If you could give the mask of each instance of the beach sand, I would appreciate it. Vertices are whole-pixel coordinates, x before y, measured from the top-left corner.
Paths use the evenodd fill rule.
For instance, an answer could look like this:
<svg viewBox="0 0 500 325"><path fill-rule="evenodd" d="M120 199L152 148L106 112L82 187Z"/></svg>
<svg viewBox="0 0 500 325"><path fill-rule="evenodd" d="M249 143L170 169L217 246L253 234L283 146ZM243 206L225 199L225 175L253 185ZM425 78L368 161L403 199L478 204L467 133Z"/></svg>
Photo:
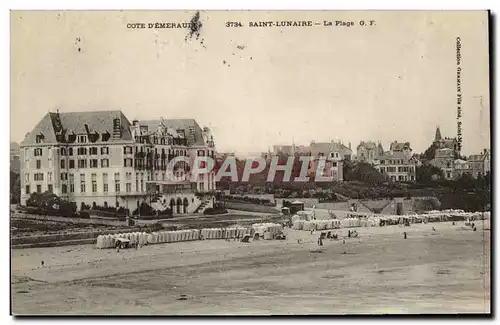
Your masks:
<svg viewBox="0 0 500 325"><path fill-rule="evenodd" d="M476 233L464 226L463 221L453 225L449 222L426 224L415 224L410 227L393 226L387 227L356 228L360 237L336 241L324 240L324 247L317 246L318 231L312 235L308 232L287 230L287 241L258 241L247 243L219 240L210 240L146 246L137 250L95 249L90 245L12 250L12 310L15 315L247 315L402 313L490 313L490 230L483 231L482 222L478 220ZM331 230L343 236L347 236L347 229ZM405 230L409 239L402 238Z"/></svg>

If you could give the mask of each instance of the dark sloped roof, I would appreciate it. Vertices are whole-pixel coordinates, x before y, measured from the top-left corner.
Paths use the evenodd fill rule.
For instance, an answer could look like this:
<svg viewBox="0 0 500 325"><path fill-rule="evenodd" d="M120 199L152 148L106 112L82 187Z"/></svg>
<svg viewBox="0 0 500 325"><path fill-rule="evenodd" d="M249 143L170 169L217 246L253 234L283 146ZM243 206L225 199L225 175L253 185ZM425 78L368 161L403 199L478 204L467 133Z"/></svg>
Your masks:
<svg viewBox="0 0 500 325"><path fill-rule="evenodd" d="M108 132L113 135L113 122L115 118L120 118L121 133L121 137L120 141L127 140L132 140L130 129L130 123L123 113L119 110L112 110L110 111L71 112L57 113L47 113L35 127L26 137L22 143L23 146L36 143L36 135L43 134L44 138L44 143L56 143L56 133L58 130L60 120L60 126L65 130L66 134L74 133L75 134L87 134L86 124L91 132L96 132L100 134ZM112 135L108 141L113 141Z"/></svg>
<svg viewBox="0 0 500 325"><path fill-rule="evenodd" d="M405 147L409 147L407 148L411 149L410 144L409 142L400 142L394 141L390 146L390 150L397 151L403 151Z"/></svg>
<svg viewBox="0 0 500 325"><path fill-rule="evenodd" d="M156 132L156 131L162 122L167 128L170 128L176 130L184 130L186 138L188 139L188 145L198 145L202 146L206 144L203 137L203 131L196 121L195 119L164 119L162 120L143 120L139 121L139 124L148 126L148 132ZM189 133L189 129L194 129L194 140L190 137Z"/></svg>
<svg viewBox="0 0 500 325"><path fill-rule="evenodd" d="M352 154L352 150L350 149L346 146L340 143L336 142L314 142L310 144L311 154L316 155L321 152L325 154L329 153L330 152L339 152L344 155L347 154Z"/></svg>

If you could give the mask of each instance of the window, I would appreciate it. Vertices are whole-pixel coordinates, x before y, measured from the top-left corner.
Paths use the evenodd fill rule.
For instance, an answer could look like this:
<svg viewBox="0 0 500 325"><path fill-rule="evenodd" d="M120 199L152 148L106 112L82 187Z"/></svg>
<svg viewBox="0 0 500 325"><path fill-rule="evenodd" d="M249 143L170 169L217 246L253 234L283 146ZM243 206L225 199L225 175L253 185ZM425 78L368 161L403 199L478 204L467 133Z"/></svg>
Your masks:
<svg viewBox="0 0 500 325"><path fill-rule="evenodd" d="M85 178L85 174L80 174L80 193L85 193L86 189Z"/></svg>
<svg viewBox="0 0 500 325"><path fill-rule="evenodd" d="M36 160L36 169L41 169L41 160Z"/></svg>
<svg viewBox="0 0 500 325"><path fill-rule="evenodd" d="M115 183L115 192L118 193L120 192L120 175L119 173L115 173L114 175Z"/></svg>
<svg viewBox="0 0 500 325"><path fill-rule="evenodd" d="M29 176L30 174L29 173L25 173L25 182L29 182Z"/></svg>
<svg viewBox="0 0 500 325"><path fill-rule="evenodd" d="M60 167L61 169L65 169L66 167L65 161L63 158L60 163Z"/></svg>
<svg viewBox="0 0 500 325"><path fill-rule="evenodd" d="M337 167L337 162L332 162L332 167Z"/></svg>
<svg viewBox="0 0 500 325"><path fill-rule="evenodd" d="M89 149L90 155L97 155L98 153L98 148L96 147L90 147Z"/></svg>
<svg viewBox="0 0 500 325"><path fill-rule="evenodd" d="M34 151L34 156L42 156L42 149L40 148L35 148Z"/></svg>
<svg viewBox="0 0 500 325"><path fill-rule="evenodd" d="M87 136L83 135L79 135L81 136L78 136L78 142L81 143L86 143L87 141Z"/></svg>
<svg viewBox="0 0 500 325"><path fill-rule="evenodd" d="M97 191L97 179L96 181L97 176L94 172L92 175L91 173L92 189L92 193L96 193Z"/></svg>
<svg viewBox="0 0 500 325"><path fill-rule="evenodd" d="M35 173L34 176L34 180L37 181L43 181L44 175L43 173Z"/></svg>
<svg viewBox="0 0 500 325"><path fill-rule="evenodd" d="M101 155L105 155L109 154L109 148L107 147L101 147Z"/></svg>
<svg viewBox="0 0 500 325"><path fill-rule="evenodd" d="M87 153L87 148L85 147L80 147L78 148L77 149L77 155L86 155Z"/></svg>
<svg viewBox="0 0 500 325"><path fill-rule="evenodd" d="M62 194L66 194L67 192L67 186L66 184L62 184L61 186L61 190Z"/></svg>
<svg viewBox="0 0 500 325"><path fill-rule="evenodd" d="M103 173L103 192L106 193L108 192L108 175L107 173Z"/></svg>
<svg viewBox="0 0 500 325"><path fill-rule="evenodd" d="M133 159L131 158L125 158L124 161L124 167L133 167Z"/></svg>
<svg viewBox="0 0 500 325"><path fill-rule="evenodd" d="M132 184L130 183L126 183L126 192L129 193L132 191Z"/></svg>
<svg viewBox="0 0 500 325"><path fill-rule="evenodd" d="M48 174L48 177L47 178L50 183L52 180L52 172L48 172L47 176Z"/></svg>
<svg viewBox="0 0 500 325"><path fill-rule="evenodd" d="M70 169L74 169L75 167L75 160L71 159L73 160L69 160L69 167Z"/></svg>
<svg viewBox="0 0 500 325"><path fill-rule="evenodd" d="M98 159L90 159L90 168L98 168Z"/></svg>
<svg viewBox="0 0 500 325"><path fill-rule="evenodd" d="M160 140L160 144L165 145L165 138L162 137Z"/></svg>
<svg viewBox="0 0 500 325"><path fill-rule="evenodd" d="M73 155L73 148L69 148L68 151L68 155L71 156Z"/></svg>
<svg viewBox="0 0 500 325"><path fill-rule="evenodd" d="M403 176L398 176L398 180L401 181L405 180L404 179Z"/></svg>
<svg viewBox="0 0 500 325"><path fill-rule="evenodd" d="M61 156L65 156L66 154L66 147L65 149L64 147L60 149L60 152Z"/></svg>
<svg viewBox="0 0 500 325"><path fill-rule="evenodd" d="M53 185L52 184L48 184L48 192L52 193L53 191Z"/></svg>
<svg viewBox="0 0 500 325"><path fill-rule="evenodd" d="M69 176L70 184L70 193L74 193L75 191L74 178L74 174L70 174Z"/></svg>
<svg viewBox="0 0 500 325"><path fill-rule="evenodd" d="M43 135L39 135L41 134L37 135L36 136L36 143L41 143L43 138Z"/></svg>
<svg viewBox="0 0 500 325"><path fill-rule="evenodd" d="M79 159L78 162L78 168L87 168L87 160L85 159Z"/></svg>
<svg viewBox="0 0 500 325"><path fill-rule="evenodd" d="M30 194L30 187L31 186L27 185L25 187L25 194Z"/></svg>
<svg viewBox="0 0 500 325"><path fill-rule="evenodd" d="M42 188L41 185L37 185L36 188L37 186L37 193L41 193L42 192Z"/></svg>
<svg viewBox="0 0 500 325"><path fill-rule="evenodd" d="M109 159L105 158L106 159L101 159L101 166L102 168L106 168L109 167Z"/></svg>
<svg viewBox="0 0 500 325"><path fill-rule="evenodd" d="M126 180L129 181L131 180L132 174L133 173L126 173Z"/></svg>
<svg viewBox="0 0 500 325"><path fill-rule="evenodd" d="M139 189L139 173L136 173L136 190L138 193Z"/></svg>
<svg viewBox="0 0 500 325"><path fill-rule="evenodd" d="M124 154L132 154L133 152L133 148L129 146L125 146L124 149Z"/></svg>

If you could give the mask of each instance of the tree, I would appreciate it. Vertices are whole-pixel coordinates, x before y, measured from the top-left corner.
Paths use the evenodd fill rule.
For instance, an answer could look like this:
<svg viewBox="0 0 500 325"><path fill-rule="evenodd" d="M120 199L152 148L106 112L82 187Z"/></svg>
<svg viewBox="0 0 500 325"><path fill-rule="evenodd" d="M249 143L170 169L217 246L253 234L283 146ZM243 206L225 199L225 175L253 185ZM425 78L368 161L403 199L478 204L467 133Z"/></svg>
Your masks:
<svg viewBox="0 0 500 325"><path fill-rule="evenodd" d="M385 176L382 174L369 163L345 161L343 168L344 180L351 181L358 181L373 184L379 184L385 182L386 180Z"/></svg>
<svg viewBox="0 0 500 325"><path fill-rule="evenodd" d="M433 182L437 180L443 179L444 177L443 171L439 168L429 164L424 164L424 165L416 167L416 178L417 182L424 183L428 183Z"/></svg>
<svg viewBox="0 0 500 325"><path fill-rule="evenodd" d="M427 161L427 162L432 160L433 159L434 159L437 147L434 143L430 145L421 156L423 160Z"/></svg>
<svg viewBox="0 0 500 325"><path fill-rule="evenodd" d="M20 176L17 172L10 171L10 200L11 204L16 204L20 202L21 189L20 188Z"/></svg>

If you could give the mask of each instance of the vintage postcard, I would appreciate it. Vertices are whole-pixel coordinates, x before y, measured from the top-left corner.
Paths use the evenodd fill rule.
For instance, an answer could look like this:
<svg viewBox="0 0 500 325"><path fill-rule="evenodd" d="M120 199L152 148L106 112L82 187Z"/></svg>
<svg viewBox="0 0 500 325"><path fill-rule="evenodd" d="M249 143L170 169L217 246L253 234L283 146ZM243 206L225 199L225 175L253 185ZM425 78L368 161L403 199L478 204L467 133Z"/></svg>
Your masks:
<svg viewBox="0 0 500 325"><path fill-rule="evenodd" d="M490 17L488 11L11 11L11 137L10 158L11 314L25 315L351 315L491 313L491 227L491 178L489 64Z"/></svg>

